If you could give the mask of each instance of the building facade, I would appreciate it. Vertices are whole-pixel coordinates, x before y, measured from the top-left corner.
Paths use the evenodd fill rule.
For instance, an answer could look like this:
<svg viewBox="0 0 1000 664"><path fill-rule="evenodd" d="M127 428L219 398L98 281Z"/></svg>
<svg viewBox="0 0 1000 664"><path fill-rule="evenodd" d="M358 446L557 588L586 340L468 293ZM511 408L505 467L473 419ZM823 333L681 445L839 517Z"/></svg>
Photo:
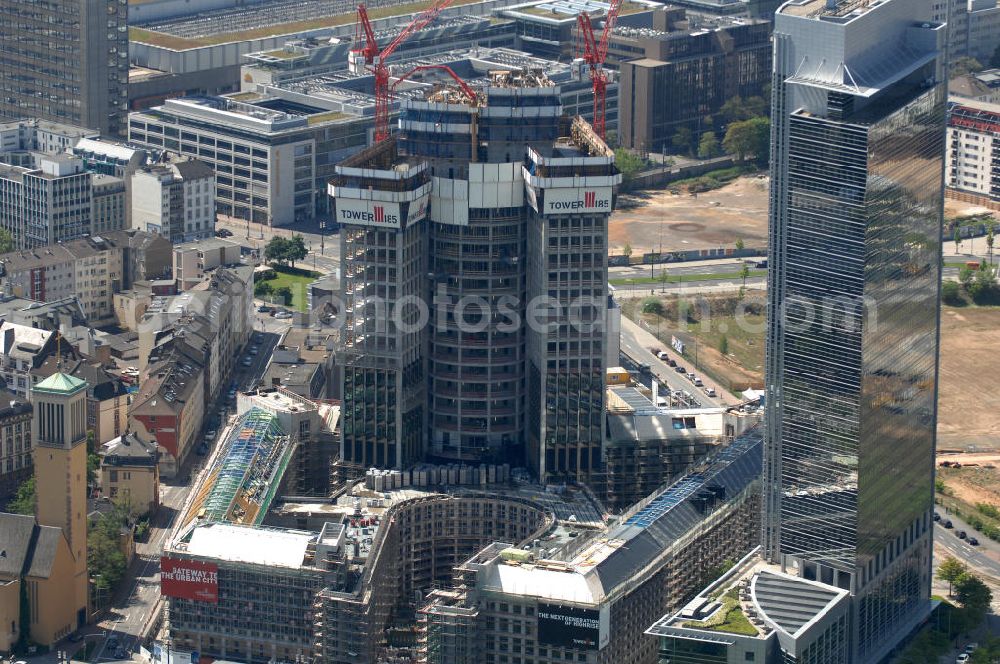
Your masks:
<svg viewBox="0 0 1000 664"><path fill-rule="evenodd" d="M145 442L130 432L125 433L103 444L100 449L101 462L100 483L102 495L113 501L123 501L128 503L137 514L141 515L154 513L159 505L159 475L157 446L153 443Z"/></svg>
<svg viewBox="0 0 1000 664"><path fill-rule="evenodd" d="M949 109L947 137L947 150L945 159L947 196L1000 211L1000 104L996 104L963 99L953 99Z"/></svg>
<svg viewBox="0 0 1000 664"><path fill-rule="evenodd" d="M163 238L151 237L144 233L120 230L68 242L0 255L0 283L11 294L43 302L48 302L76 296L88 321L94 325L114 318L113 294L130 288L134 280L162 274L170 265L169 242Z"/></svg>
<svg viewBox="0 0 1000 664"><path fill-rule="evenodd" d="M131 215L133 227L147 232L161 235L175 244L213 238L215 229L215 174L211 167L203 161L190 159L165 165L158 165L134 172L131 179L132 195Z"/></svg>
<svg viewBox="0 0 1000 664"><path fill-rule="evenodd" d="M331 187L341 232L342 279L348 328L337 356L343 368L343 462L357 466L403 467L425 456L456 461L527 462L540 476L587 477L599 466L603 439L604 316L606 312L606 227L620 179L611 152L584 121L562 118L559 87L535 72L490 73L472 107L452 91L403 102L400 139L384 143L341 163ZM531 298L550 298L555 311L539 326L525 320ZM421 323L418 302L432 313ZM571 325L572 314L583 315L583 325Z"/></svg>
<svg viewBox="0 0 1000 664"><path fill-rule="evenodd" d="M127 112L129 63L128 56L127 0L55 0L51 2L27 4L18 0L4 0L0 5L0 14L8 18L0 28L0 44L5 55L0 71L0 118L36 118L91 128L110 136L124 136Z"/></svg>
<svg viewBox="0 0 1000 664"><path fill-rule="evenodd" d="M27 399L5 389L0 389L0 499L13 495L20 484L32 474L31 441L32 406Z"/></svg>
<svg viewBox="0 0 1000 664"><path fill-rule="evenodd" d="M619 69L619 141L623 146L644 152L663 151L672 148L671 140L680 128L690 129L697 138L702 131L712 130L703 119L717 113L726 101L738 96L744 98L763 95L771 80L771 21L756 19L706 18L694 12L688 17L683 8L671 7L651 11L653 24L648 27L620 26L609 40L609 59L617 62Z"/></svg>
<svg viewBox="0 0 1000 664"><path fill-rule="evenodd" d="M12 234L17 248L30 249L84 237L91 229L93 187L91 174L85 171L81 161L68 155L42 155L30 166L14 166L0 163L0 226Z"/></svg>
<svg viewBox="0 0 1000 664"><path fill-rule="evenodd" d="M73 573L69 584L61 589L60 612L65 622L56 629L54 636L58 639L85 625L89 617L89 586L87 552L87 458L86 381L61 373L56 373L33 387L31 396L34 409L32 434L34 446L34 470L37 483L36 518L39 525L59 528L68 545L73 565ZM38 610L40 615L52 612L51 607Z"/></svg>
<svg viewBox="0 0 1000 664"><path fill-rule="evenodd" d="M936 419L939 286L940 282L946 77L942 55L948 29L930 18L930 6L916 0L893 0L877 5L817 0L792 0L776 14L767 344L764 557L801 577L851 592L848 662L878 662L930 612L933 475Z"/></svg>

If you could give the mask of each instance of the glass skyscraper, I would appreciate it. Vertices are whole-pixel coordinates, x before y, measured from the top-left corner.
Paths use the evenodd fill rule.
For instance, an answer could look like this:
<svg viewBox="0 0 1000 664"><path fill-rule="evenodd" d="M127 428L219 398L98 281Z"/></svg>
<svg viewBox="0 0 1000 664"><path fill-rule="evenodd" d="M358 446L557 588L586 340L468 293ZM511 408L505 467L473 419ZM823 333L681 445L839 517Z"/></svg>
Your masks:
<svg viewBox="0 0 1000 664"><path fill-rule="evenodd" d="M934 452L935 444L946 88L943 54L946 26L931 21L932 5L926 0L847 1L793 0L778 9L775 25L775 73L772 103L772 158L764 539L766 557L803 577L848 590L852 594L850 662L878 662L930 610Z"/></svg>

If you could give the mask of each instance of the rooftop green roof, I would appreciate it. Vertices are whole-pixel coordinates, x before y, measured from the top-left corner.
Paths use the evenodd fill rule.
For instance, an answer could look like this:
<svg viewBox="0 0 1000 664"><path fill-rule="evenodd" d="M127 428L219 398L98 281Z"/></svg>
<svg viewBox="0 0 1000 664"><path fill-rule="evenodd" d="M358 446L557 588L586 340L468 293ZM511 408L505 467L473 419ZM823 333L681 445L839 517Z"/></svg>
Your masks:
<svg viewBox="0 0 1000 664"><path fill-rule="evenodd" d="M81 379L61 372L57 372L32 387L32 391L59 394L72 394L87 387L87 382Z"/></svg>

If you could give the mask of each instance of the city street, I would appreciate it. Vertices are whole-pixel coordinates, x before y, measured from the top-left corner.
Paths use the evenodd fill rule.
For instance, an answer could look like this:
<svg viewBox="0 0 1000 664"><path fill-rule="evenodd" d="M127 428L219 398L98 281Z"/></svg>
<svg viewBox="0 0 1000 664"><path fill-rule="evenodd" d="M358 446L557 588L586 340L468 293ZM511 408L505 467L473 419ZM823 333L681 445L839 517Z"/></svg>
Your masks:
<svg viewBox="0 0 1000 664"><path fill-rule="evenodd" d="M302 223L289 226L269 228L260 224L249 223L245 221L219 215L216 224L216 229L226 229L232 232L233 236L227 239L252 249L262 251L267 242L275 236L289 238L293 235L301 235L310 254L297 266L313 269L327 275L339 268L340 256L339 235L319 228L317 222Z"/></svg>
<svg viewBox="0 0 1000 664"><path fill-rule="evenodd" d="M665 362L655 357L649 349L652 347L661 348L673 359L693 373L697 373L697 369L693 367L687 359L680 356L667 344L661 343L649 332L640 328L637 324L623 316L621 321L622 325L621 336L621 351L640 363L648 364L652 369L653 375L672 389L686 391L703 407L709 408L738 403L741 399L724 390L707 376L698 375L704 382L706 387L714 387L718 396L715 400L707 396L702 388L696 387L684 376L677 372Z"/></svg>

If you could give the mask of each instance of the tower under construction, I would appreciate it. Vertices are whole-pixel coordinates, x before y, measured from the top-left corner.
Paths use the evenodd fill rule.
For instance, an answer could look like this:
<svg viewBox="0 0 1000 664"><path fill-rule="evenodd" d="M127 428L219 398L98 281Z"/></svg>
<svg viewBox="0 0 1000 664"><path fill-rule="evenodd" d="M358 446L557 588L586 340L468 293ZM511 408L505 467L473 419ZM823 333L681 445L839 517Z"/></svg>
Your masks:
<svg viewBox="0 0 1000 664"><path fill-rule="evenodd" d="M601 467L607 292L607 224L621 179L614 166L614 154L583 119L563 116L559 88L541 72L517 67L476 71L472 62L462 81L446 66L421 66L396 81L400 106L399 133L340 164L329 187L341 232L342 279L345 319L337 361L343 369L342 463L356 467L404 467L422 459L528 465L543 478L588 479Z"/></svg>

